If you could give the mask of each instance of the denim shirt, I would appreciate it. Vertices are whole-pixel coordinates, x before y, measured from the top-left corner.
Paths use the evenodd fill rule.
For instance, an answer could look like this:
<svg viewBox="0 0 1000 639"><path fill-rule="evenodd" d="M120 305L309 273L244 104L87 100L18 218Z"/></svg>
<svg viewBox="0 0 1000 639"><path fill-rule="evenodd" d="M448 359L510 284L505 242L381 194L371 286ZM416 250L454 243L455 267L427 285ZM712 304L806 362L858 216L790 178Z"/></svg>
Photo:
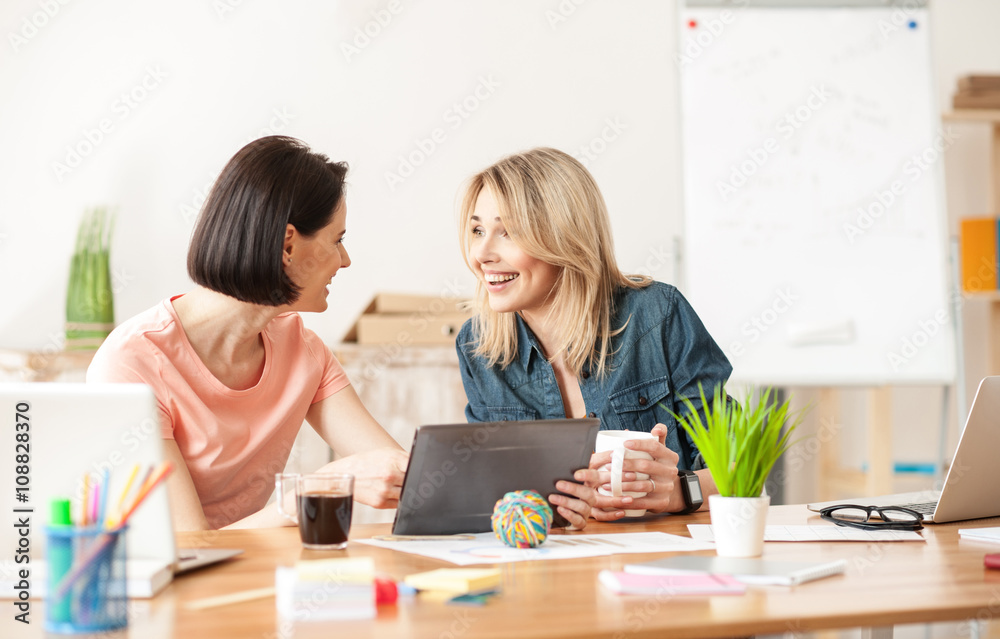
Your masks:
<svg viewBox="0 0 1000 639"><path fill-rule="evenodd" d="M588 417L600 418L602 430L632 430L650 432L658 422L667 426L666 446L680 455L678 467L687 470L704 468L701 455L669 411L682 415L688 412L679 398L688 397L700 412L699 381L710 399L716 386L728 381L732 366L683 295L672 285L655 282L642 289L619 288L610 325L614 330L628 322L626 328L612 339L610 365L603 378L585 368L578 377ZM465 323L456 342L463 382L468 401L465 414L469 422L565 418L564 405L552 366L546 359L535 336L521 317L516 316L518 354L507 367L491 366L473 353L478 340L472 319Z"/></svg>

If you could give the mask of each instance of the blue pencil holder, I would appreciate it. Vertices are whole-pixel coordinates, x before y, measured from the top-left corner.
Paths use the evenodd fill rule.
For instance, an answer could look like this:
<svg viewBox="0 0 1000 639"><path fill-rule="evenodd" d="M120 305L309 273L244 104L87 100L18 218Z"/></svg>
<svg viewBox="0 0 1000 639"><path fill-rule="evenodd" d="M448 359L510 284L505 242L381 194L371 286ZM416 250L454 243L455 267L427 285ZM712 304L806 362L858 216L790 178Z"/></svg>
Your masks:
<svg viewBox="0 0 1000 639"><path fill-rule="evenodd" d="M56 633L89 633L116 630L127 626L126 527L112 532L97 527L81 528L50 526L46 528L46 555L48 567L47 596L45 608L45 630Z"/></svg>

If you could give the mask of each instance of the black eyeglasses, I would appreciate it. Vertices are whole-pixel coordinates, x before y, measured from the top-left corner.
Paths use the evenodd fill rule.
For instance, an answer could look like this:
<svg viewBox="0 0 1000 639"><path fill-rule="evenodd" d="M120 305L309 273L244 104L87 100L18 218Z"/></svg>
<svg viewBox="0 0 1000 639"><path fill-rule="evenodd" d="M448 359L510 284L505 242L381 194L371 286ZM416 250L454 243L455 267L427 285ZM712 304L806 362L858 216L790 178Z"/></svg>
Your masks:
<svg viewBox="0 0 1000 639"><path fill-rule="evenodd" d="M922 529L922 515L916 511L901 507L888 507L862 506L850 504L845 504L827 507L820 511L821 518L839 525L867 530L893 530L914 531ZM879 519L871 520L872 513L876 513Z"/></svg>

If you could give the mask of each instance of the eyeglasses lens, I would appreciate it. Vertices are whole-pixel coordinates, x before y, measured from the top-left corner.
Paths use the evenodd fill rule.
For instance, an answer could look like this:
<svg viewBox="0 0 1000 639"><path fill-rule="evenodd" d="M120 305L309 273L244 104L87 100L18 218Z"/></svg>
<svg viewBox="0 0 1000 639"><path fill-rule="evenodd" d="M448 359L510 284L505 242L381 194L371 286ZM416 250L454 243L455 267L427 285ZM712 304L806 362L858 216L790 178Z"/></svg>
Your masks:
<svg viewBox="0 0 1000 639"><path fill-rule="evenodd" d="M840 508L831 512L830 516L836 519L852 522L867 522L869 518L867 510L855 508Z"/></svg>
<svg viewBox="0 0 1000 639"><path fill-rule="evenodd" d="M914 513L903 510L888 508L881 509L881 517L884 521L896 523L912 523L918 521L919 519Z"/></svg>

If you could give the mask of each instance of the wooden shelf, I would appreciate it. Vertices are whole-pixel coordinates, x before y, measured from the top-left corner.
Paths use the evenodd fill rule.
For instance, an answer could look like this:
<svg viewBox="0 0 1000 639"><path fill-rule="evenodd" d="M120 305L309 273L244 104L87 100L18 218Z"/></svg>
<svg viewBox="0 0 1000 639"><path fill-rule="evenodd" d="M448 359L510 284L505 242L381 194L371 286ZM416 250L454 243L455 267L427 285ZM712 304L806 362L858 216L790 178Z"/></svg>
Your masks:
<svg viewBox="0 0 1000 639"><path fill-rule="evenodd" d="M942 113L942 119L946 121L965 121L988 122L1000 123L1000 109L958 109Z"/></svg>
<svg viewBox="0 0 1000 639"><path fill-rule="evenodd" d="M967 299L988 302L1000 302L1000 291L963 291L962 296Z"/></svg>

